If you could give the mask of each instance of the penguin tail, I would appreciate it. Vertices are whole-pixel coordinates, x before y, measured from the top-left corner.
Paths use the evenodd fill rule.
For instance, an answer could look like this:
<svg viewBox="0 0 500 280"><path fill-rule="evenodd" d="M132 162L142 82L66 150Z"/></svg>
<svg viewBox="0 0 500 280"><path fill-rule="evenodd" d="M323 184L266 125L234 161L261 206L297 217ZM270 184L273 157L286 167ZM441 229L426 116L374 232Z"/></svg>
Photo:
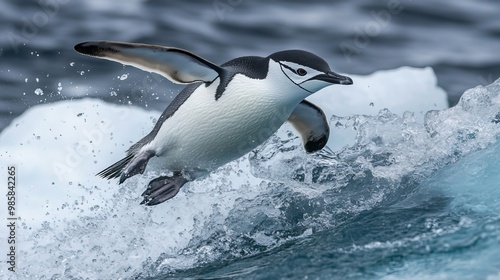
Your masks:
<svg viewBox="0 0 500 280"><path fill-rule="evenodd" d="M134 154L129 154L124 158L120 160L103 170L96 174L96 176L99 176L106 179L110 179L117 178L121 175L122 171L130 162L134 157Z"/></svg>
<svg viewBox="0 0 500 280"><path fill-rule="evenodd" d="M142 175L147 165L148 160L155 155L155 152L151 150L147 150L137 153L130 153L124 158L120 160L103 170L95 175L107 179L112 179L120 177L119 184L123 183L126 179L140 173Z"/></svg>

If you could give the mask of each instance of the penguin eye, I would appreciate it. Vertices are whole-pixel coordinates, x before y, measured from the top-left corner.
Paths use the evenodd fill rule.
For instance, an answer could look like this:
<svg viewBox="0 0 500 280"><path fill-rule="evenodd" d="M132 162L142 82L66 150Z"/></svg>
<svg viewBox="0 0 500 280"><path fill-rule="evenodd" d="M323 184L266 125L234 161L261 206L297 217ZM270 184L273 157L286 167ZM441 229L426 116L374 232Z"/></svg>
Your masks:
<svg viewBox="0 0 500 280"><path fill-rule="evenodd" d="M297 69L296 73L301 76L305 76L307 73L307 71L302 68L298 68L300 69Z"/></svg>

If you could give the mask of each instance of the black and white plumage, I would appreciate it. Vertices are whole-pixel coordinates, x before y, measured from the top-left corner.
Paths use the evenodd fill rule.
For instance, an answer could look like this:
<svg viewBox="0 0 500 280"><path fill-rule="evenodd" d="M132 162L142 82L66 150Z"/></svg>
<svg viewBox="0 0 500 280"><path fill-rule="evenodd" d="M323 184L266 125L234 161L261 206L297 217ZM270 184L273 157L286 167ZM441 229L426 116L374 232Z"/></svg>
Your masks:
<svg viewBox="0 0 500 280"><path fill-rule="evenodd" d="M327 143L329 132L329 126L324 114L320 108L304 99L316 91L333 84L352 85L352 80L348 77L337 74L331 71L326 61L311 53L300 50L291 50L278 52L266 57L249 56L236 58L219 66L185 50L175 48L151 45L116 42L99 41L82 43L75 46L75 50L83 54L118 62L162 75L175 83L188 84L177 96L161 115L152 131L128 149L126 157L97 174L106 179L119 178L119 184L134 175L143 173L150 159L157 156L160 160L160 168L174 172L172 176L165 176L152 180L143 194L143 204L154 205L161 203L175 196L181 187L187 182L203 176L223 165L246 154L269 138L285 121L289 121L300 134L307 152L311 153L322 149Z"/></svg>

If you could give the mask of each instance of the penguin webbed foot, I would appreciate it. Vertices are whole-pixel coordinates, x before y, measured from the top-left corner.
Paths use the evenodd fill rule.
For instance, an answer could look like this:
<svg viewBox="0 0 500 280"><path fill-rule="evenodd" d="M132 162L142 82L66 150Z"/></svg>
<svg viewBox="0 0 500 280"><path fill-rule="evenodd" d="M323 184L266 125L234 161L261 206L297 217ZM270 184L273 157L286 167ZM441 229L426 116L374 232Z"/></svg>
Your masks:
<svg viewBox="0 0 500 280"><path fill-rule="evenodd" d="M188 180L183 177L180 173L174 173L174 176L164 176L156 178L149 182L147 189L142 193L143 200L140 204L150 206L156 205L164 202L174 197L178 193L180 189Z"/></svg>

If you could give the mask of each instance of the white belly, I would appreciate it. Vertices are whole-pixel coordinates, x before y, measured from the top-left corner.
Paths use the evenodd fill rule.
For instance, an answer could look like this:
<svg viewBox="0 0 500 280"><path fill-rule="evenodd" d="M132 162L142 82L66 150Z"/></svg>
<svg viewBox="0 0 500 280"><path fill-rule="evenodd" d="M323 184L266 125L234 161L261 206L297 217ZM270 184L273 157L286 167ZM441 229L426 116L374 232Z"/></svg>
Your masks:
<svg viewBox="0 0 500 280"><path fill-rule="evenodd" d="M214 92L219 82L214 82L210 87L200 86L170 118L165 121L155 138L148 146L154 149L161 158L160 167L171 171L180 170L191 174L208 172L218 167L244 155L268 139L283 124L300 101L292 99L285 102L279 94L271 94L258 91L265 90L254 86L238 87L236 83L232 83L226 89L225 93L216 101ZM238 78L238 74L233 80Z"/></svg>

